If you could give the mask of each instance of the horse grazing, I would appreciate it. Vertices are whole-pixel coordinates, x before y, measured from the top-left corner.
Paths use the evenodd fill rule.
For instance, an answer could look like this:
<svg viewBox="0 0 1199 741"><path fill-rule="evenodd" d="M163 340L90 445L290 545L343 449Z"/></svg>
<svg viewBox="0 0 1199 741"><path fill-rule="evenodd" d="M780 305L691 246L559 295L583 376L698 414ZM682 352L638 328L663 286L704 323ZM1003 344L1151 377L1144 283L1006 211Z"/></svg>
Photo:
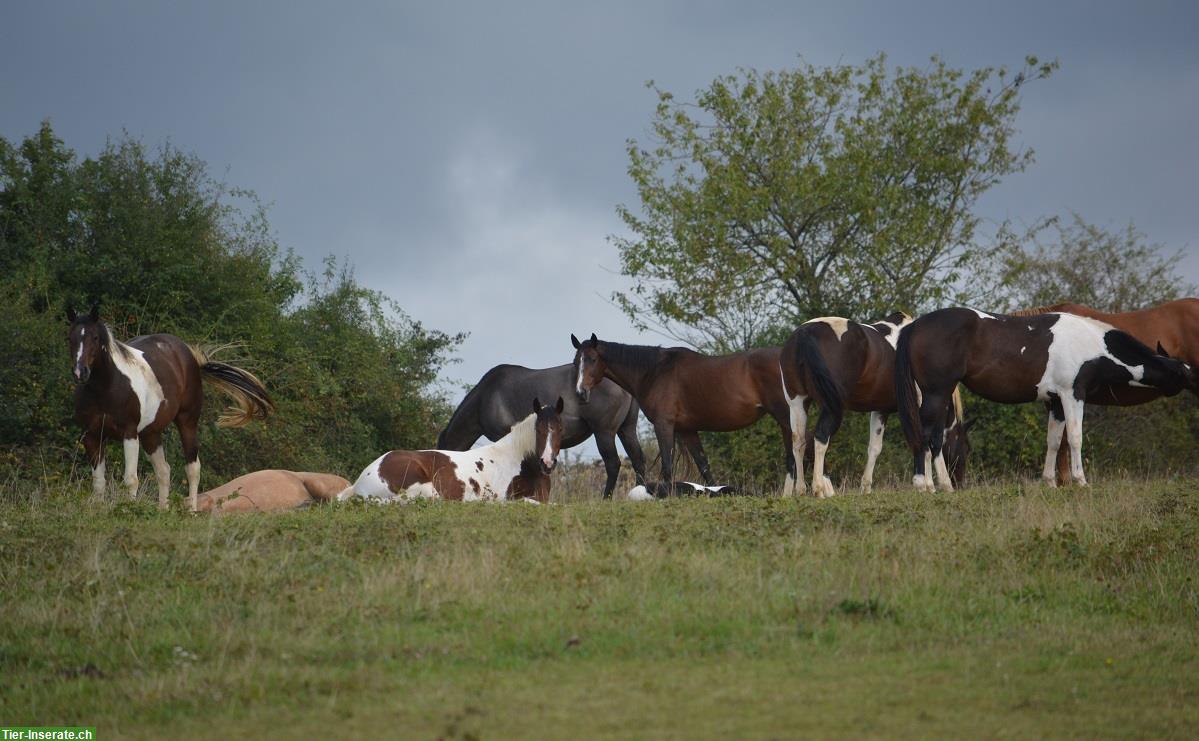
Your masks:
<svg viewBox="0 0 1199 741"><path fill-rule="evenodd" d="M97 306L87 315L78 316L68 308L70 324L69 345L77 387L75 394L75 419L84 429L83 442L92 467L94 493L102 496L106 481L105 448L108 440L117 439L123 442L125 463L124 482L133 497L138 487L137 464L140 443L149 455L158 481L160 507L167 507L171 471L161 446L162 433L173 421L179 431L186 464L191 510L196 511L200 470L197 430L203 403L203 382L211 383L236 403L217 420L221 427L241 427L272 412L274 406L263 384L252 374L237 367L207 359L202 351L167 333L135 337L126 343L115 339L99 315Z"/></svg>
<svg viewBox="0 0 1199 741"><path fill-rule="evenodd" d="M824 474L825 457L831 438L840 427L845 409L870 413L868 455L861 483L863 492L871 491L876 460L881 451L887 416L896 409L894 376L895 348L901 329L913 320L905 314L897 312L873 324L863 324L837 317L825 317L809 320L796 329L783 347L780 362L783 392L790 409L792 455L797 462L799 489L804 491L802 455L806 434L808 408L814 398L822 407L814 432L815 440L811 491L819 498L836 494L832 482ZM947 431L943 454L949 458L952 481L960 486L963 482L968 451L967 426L962 419L960 393L955 387L946 417ZM952 485L947 478L942 484L952 491Z"/></svg>
<svg viewBox="0 0 1199 741"><path fill-rule="evenodd" d="M600 341L594 333L582 343L572 334L571 339L576 351L573 362L576 393L585 400L607 377L632 395L654 427L661 454L662 490L673 493L673 447L676 436L681 439L698 467L706 485L715 484L698 432L702 431L725 432L748 427L768 412L783 431L788 474L783 493L792 491L796 467L790 445L789 407L781 392L778 376L780 348L766 348L722 356L707 356L683 347L667 348Z"/></svg>
<svg viewBox="0 0 1199 741"><path fill-rule="evenodd" d="M1193 368L1199 365L1199 299L1188 298L1171 301L1151 308L1121 313L1104 312L1077 303L1064 303L1012 312L1012 316L1033 316L1048 313L1068 313L1101 321L1127 333L1149 347L1161 346L1170 356L1180 359ZM1111 388L1110 392L1087 398L1087 403L1109 406L1129 406L1149 402L1161 397L1161 393L1154 389L1130 387ZM1057 482L1063 484L1069 481L1068 447L1060 447L1057 465Z"/></svg>
<svg viewBox="0 0 1199 741"><path fill-rule="evenodd" d="M353 485L336 495L342 501L357 496L388 502L427 498L464 501L521 499L539 503L548 502L549 488L548 474L555 466L561 443L563 427L561 416L564 406L563 399L559 397L555 406L543 406L535 397L532 412L514 425L509 433L495 443L466 451L426 450L415 451L393 450L379 457L364 469Z"/></svg>
<svg viewBox="0 0 1199 741"><path fill-rule="evenodd" d="M504 436L521 417L529 398L569 398L562 414L562 449L568 449L581 444L593 435L607 475L602 498L610 498L616 484L621 464L615 440L618 436L633 466L637 485L645 483L645 460L637 435L638 405L629 394L612 382L605 381L598 386L587 403L582 403L569 391L573 385L572 368L570 364L546 369L531 369L508 364L495 366L486 373L464 398L439 436L436 445L439 450L467 451L482 435L494 442Z"/></svg>
<svg viewBox="0 0 1199 741"><path fill-rule="evenodd" d="M904 433L914 454L916 487L928 489L922 450L936 455L941 449L944 424L942 412L956 383L962 383L979 396L1001 403L1045 402L1051 411L1043 477L1054 486L1054 464L1064 427L1071 452L1071 472L1074 482L1086 485L1081 456L1082 424L1085 401L1129 389L1150 389L1169 396L1196 385L1195 373L1189 365L1167 356L1159 346L1158 353L1107 323L1067 313L1054 313L1023 317L990 314L972 309L950 308L926 314L902 330L896 352L896 396Z"/></svg>

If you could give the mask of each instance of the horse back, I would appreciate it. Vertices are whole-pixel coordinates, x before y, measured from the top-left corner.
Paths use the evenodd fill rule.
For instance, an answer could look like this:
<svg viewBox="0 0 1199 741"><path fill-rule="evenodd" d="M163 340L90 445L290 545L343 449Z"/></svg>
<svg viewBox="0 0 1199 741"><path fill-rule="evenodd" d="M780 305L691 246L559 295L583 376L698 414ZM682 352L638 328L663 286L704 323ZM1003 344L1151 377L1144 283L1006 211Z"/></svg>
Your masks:
<svg viewBox="0 0 1199 741"><path fill-rule="evenodd" d="M200 366L190 348L183 340L171 334L154 334L134 337L125 344L139 351L154 374L161 388L166 402L154 423L166 425L181 411L192 411L197 414L202 403L202 378Z"/></svg>

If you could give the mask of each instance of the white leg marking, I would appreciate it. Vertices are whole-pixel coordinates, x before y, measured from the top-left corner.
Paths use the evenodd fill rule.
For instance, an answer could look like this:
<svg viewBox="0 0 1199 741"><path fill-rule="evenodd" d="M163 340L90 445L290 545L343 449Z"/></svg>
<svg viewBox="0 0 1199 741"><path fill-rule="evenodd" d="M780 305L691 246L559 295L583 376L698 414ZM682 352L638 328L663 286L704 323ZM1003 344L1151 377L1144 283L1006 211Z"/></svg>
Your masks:
<svg viewBox="0 0 1199 741"><path fill-rule="evenodd" d="M1073 482L1085 487L1087 483L1083 469L1081 450L1082 438L1082 424L1085 406L1083 401L1073 399L1068 402L1063 401L1063 409L1065 413L1066 433L1070 449L1071 461L1071 473Z"/></svg>
<svg viewBox="0 0 1199 741"><path fill-rule="evenodd" d="M161 445L149 456L154 470L158 485L158 501L160 509L165 509L168 503L170 484L170 467L165 458L164 447Z"/></svg>
<svg viewBox="0 0 1199 741"><path fill-rule="evenodd" d="M924 463L924 474L914 476L913 483L915 487L918 491L935 492L935 487L933 481L932 459L931 452L926 449Z"/></svg>
<svg viewBox="0 0 1199 741"><path fill-rule="evenodd" d="M200 461L198 457L195 461L187 464L185 468L188 482L189 501L192 512L197 511L198 505L198 494L200 467Z"/></svg>
<svg viewBox="0 0 1199 741"><path fill-rule="evenodd" d="M124 483L128 489L129 495L132 499L136 497L138 486L138 478L137 474L138 458L140 447L139 440L135 437L123 441L124 456L125 460Z"/></svg>
<svg viewBox="0 0 1199 741"><path fill-rule="evenodd" d="M792 494L806 495L806 487L804 473L804 451L806 439L807 414L804 408L804 396L797 396L788 399L789 409L789 419L792 432L792 455L794 459L796 468L796 475L793 485Z"/></svg>
<svg viewBox="0 0 1199 741"><path fill-rule="evenodd" d="M828 444L816 439L815 446L812 487L813 495L822 498L836 496L836 491L830 479L824 475L824 465Z"/></svg>
<svg viewBox="0 0 1199 741"><path fill-rule="evenodd" d="M877 459L883 447L883 435L885 427L882 414L878 412L871 412L869 423L868 457L862 479L861 488L864 493L870 493L872 489L873 475Z"/></svg>
<svg viewBox="0 0 1199 741"><path fill-rule="evenodd" d="M1050 410L1047 428L1047 452L1042 475L1043 482L1052 487L1056 487L1056 461L1062 439L1065 422L1057 420L1052 411Z"/></svg>
<svg viewBox="0 0 1199 741"><path fill-rule="evenodd" d="M102 458L92 470L93 494L98 498L102 497L105 491L106 485L106 461Z"/></svg>
<svg viewBox="0 0 1199 741"><path fill-rule="evenodd" d="M795 492L794 488L795 486L795 482L794 478L788 470L786 475L782 492L782 496L786 497L790 496L794 496Z"/></svg>
<svg viewBox="0 0 1199 741"><path fill-rule="evenodd" d="M936 456L934 463L938 484L942 491L949 492L955 491L945 462L943 450Z"/></svg>

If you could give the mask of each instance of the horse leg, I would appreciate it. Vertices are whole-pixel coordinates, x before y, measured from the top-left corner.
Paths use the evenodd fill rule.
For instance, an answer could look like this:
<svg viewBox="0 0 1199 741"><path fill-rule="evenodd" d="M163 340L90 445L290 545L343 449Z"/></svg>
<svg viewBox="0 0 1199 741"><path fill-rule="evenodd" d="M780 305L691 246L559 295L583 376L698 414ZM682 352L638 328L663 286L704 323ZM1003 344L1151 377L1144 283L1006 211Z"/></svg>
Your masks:
<svg viewBox="0 0 1199 741"><path fill-rule="evenodd" d="M619 454L616 448L614 434L609 432L597 432L594 437L598 451L604 463L606 474L606 480L603 495L603 499L610 499L616 484L621 465Z"/></svg>
<svg viewBox="0 0 1199 741"><path fill-rule="evenodd" d="M1066 435L1069 443L1071 459L1071 475L1074 483L1081 486L1088 486L1083 470L1081 446L1082 442L1082 425L1085 408L1085 401L1076 399L1064 400L1062 405L1065 416Z"/></svg>
<svg viewBox="0 0 1199 741"><path fill-rule="evenodd" d="M796 463L792 449L793 445L792 438L792 434L789 425L779 420L780 431L784 446L784 457L786 476L783 487L782 496L793 496L795 483Z"/></svg>
<svg viewBox="0 0 1199 741"><path fill-rule="evenodd" d="M161 433L147 433L141 437L141 443L148 454L153 467L158 485L158 503L160 509L166 509L168 505L170 482L170 467L165 458L165 453L161 443Z"/></svg>
<svg viewBox="0 0 1199 741"><path fill-rule="evenodd" d="M1063 424L1059 438L1059 442L1056 471L1056 480L1058 486L1064 486L1070 483L1071 465L1069 447L1065 438L1067 433Z"/></svg>
<svg viewBox="0 0 1199 741"><path fill-rule="evenodd" d="M1055 396L1051 401L1046 403L1048 412L1047 435L1047 450L1042 477L1044 483L1051 487L1055 487L1061 483L1068 483L1068 479L1063 482L1057 475L1057 463L1059 459L1059 452L1065 432L1065 415L1062 404L1059 398Z"/></svg>
<svg viewBox="0 0 1199 741"><path fill-rule="evenodd" d="M176 426L179 431L186 465L185 470L188 483L188 492L190 508L194 512L198 510L198 495L200 464L198 456L198 421L195 417L179 415L176 419Z"/></svg>
<svg viewBox="0 0 1199 741"><path fill-rule="evenodd" d="M708 460L704 451L702 445L698 432L690 431L692 432L679 433L692 458L695 462L699 469L705 485L710 486L715 485L715 480L711 473Z"/></svg>
<svg viewBox="0 0 1199 741"><path fill-rule="evenodd" d="M824 466L828 447L832 437L840 426L842 421L841 415L832 413L827 408L822 408L814 431L815 448L813 461L812 488L814 496L822 498L834 496L837 492L831 481L824 473Z"/></svg>
<svg viewBox="0 0 1199 741"><path fill-rule="evenodd" d="M93 494L97 498L102 498L106 487L106 474L105 449L101 430L85 432L83 439L84 446L92 469Z"/></svg>
<svg viewBox="0 0 1199 741"><path fill-rule="evenodd" d="M870 412L869 431L868 456L861 483L861 489L864 494L872 492L873 475L877 459L881 452L883 445L883 439L887 415L879 412Z"/></svg>
<svg viewBox="0 0 1199 741"><path fill-rule="evenodd" d="M130 498L136 498L138 487L138 476L137 471L139 451L140 447L138 438L135 436L123 440L124 460L125 464L124 477L124 485L127 487Z"/></svg>
<svg viewBox="0 0 1199 741"><path fill-rule="evenodd" d="M932 467L934 460L939 459L939 467L943 472L945 468L941 450L944 437L945 411L950 400L946 393L929 391L923 394L920 408L921 426L923 433L923 444L924 456L914 481L916 488L930 493L936 491ZM947 473L944 481L948 482Z"/></svg>
<svg viewBox="0 0 1199 741"><path fill-rule="evenodd" d="M673 460L674 430L672 425L654 425L655 435L658 443L662 478L657 492L657 496L668 496L673 494Z"/></svg>
<svg viewBox="0 0 1199 741"><path fill-rule="evenodd" d="M637 434L637 414L630 414L625 421L617 431L617 434L634 470L636 484L644 486L646 479L646 473L645 458Z"/></svg>
<svg viewBox="0 0 1199 741"><path fill-rule="evenodd" d="M808 403L806 397L798 396L787 399L789 410L790 448L790 458L793 463L792 470L784 484L783 496L806 495L806 484L804 474L804 453L806 435Z"/></svg>

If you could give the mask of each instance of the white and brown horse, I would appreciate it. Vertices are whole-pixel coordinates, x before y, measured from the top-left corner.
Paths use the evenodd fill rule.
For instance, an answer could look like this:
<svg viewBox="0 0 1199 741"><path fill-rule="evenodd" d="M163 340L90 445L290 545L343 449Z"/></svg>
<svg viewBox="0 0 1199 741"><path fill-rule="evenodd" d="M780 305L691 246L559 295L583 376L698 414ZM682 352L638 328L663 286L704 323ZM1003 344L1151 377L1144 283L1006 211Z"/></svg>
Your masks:
<svg viewBox="0 0 1199 741"><path fill-rule="evenodd" d="M126 343L115 339L99 315L98 306L87 315L77 316L73 310L67 310L70 321L69 346L77 388L75 394L75 418L84 430L83 441L92 469L94 492L102 496L106 483L105 451L107 442L117 440L123 443L125 464L124 482L133 497L138 489L137 467L139 448L144 447L154 467L158 483L160 508L167 506L170 484L170 469L161 446L163 433L173 421L179 431L186 464L190 505L193 511L197 508L200 463L197 430L203 403L203 382L208 382L231 397L235 403L217 422L221 427L238 427L268 415L274 407L262 383L249 372L227 364L208 360L202 352L170 334L158 334L135 337Z"/></svg>
<svg viewBox="0 0 1199 741"><path fill-rule="evenodd" d="M1083 409L1088 399L1135 389L1150 389L1165 396L1196 388L1196 375L1190 366L1166 355L1159 344L1157 353L1130 335L1104 322L1067 313L1052 313L1023 317L991 314L973 309L947 308L924 315L902 330L896 352L896 395L903 429L914 454L916 488L929 489L931 484L925 469L925 450L935 455L941 450L944 427L944 409L956 384L961 383L981 397L1000 403L1044 402L1051 408L1047 453L1043 475L1047 482L1054 485L1054 465L1064 427L1071 454L1071 472L1074 482L1085 485L1081 453Z"/></svg>
<svg viewBox="0 0 1199 741"><path fill-rule="evenodd" d="M554 468L561 444L563 425L560 418L565 402L559 396L556 405L543 407L537 399L533 399L533 412L514 425L506 436L489 445L465 451L422 450L416 451L394 450L384 454L367 466L353 484L338 494L338 499L343 501L356 496L387 502L429 498L463 501L500 501L516 499L544 503L549 497L549 473Z"/></svg>
<svg viewBox="0 0 1199 741"><path fill-rule="evenodd" d="M802 455L805 442L808 408L814 398L822 408L814 431L815 447L813 460L812 491L817 498L835 495L833 484L824 474L825 456L832 437L840 427L845 409L870 413L868 455L861 483L863 492L871 491L875 464L882 449L886 417L896 409L894 373L896 344L901 329L913 320L905 314L897 312L873 324L863 324L838 317L824 317L810 320L796 329L783 347L780 362L783 393L790 407L793 452L798 468L800 493L804 491ZM955 388L950 406L946 412L946 439L942 455L949 460L952 482L961 485L964 480L968 451L967 426L963 420L960 394ZM947 479L942 486L952 490L952 485Z"/></svg>

